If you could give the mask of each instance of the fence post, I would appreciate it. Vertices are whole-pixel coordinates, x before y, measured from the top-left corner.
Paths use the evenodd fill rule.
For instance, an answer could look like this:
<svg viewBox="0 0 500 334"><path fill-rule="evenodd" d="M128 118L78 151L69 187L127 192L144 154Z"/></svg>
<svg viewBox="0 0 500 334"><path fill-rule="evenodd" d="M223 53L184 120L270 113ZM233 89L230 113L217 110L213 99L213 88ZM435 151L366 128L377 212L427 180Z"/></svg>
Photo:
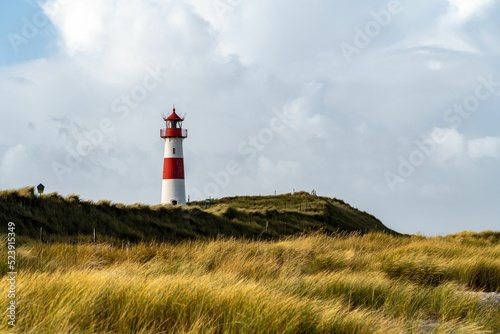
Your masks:
<svg viewBox="0 0 500 334"><path fill-rule="evenodd" d="M39 237L41 244L43 241L43 229L41 226L40 229Z"/></svg>

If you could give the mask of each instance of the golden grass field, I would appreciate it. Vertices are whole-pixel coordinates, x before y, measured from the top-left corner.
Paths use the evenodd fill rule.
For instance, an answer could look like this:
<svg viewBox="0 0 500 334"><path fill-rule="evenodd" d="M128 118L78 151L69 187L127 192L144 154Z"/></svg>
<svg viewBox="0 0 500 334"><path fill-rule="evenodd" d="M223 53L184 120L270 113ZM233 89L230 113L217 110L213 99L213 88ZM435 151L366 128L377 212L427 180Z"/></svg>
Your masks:
<svg viewBox="0 0 500 334"><path fill-rule="evenodd" d="M486 232L479 234L465 232L452 236L427 238L420 236L405 237L376 233L361 235L327 236L319 234L307 235L276 241L254 241L225 238L209 241L186 241L175 244L142 243L125 246L114 246L107 244L27 243L17 247L16 327L10 328L5 318L1 323L0 331L6 333L289 333L500 333L500 305L485 300L479 292L500 292L500 233ZM1 261L2 278L0 291L7 291L5 253ZM7 309L7 297L1 299L1 308Z"/></svg>

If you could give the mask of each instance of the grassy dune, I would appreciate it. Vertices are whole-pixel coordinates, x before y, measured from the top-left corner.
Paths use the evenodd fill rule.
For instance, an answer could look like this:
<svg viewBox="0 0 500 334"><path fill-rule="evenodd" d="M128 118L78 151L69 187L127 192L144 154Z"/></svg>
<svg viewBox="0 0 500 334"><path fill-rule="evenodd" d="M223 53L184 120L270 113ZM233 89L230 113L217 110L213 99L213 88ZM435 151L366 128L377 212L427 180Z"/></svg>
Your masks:
<svg viewBox="0 0 500 334"><path fill-rule="evenodd" d="M481 301L479 291L500 292L500 233L485 232L480 234L465 233L444 237L400 237L377 233L336 237L317 234L290 238L278 241L253 241L230 238L212 240L186 241L176 244L141 243L120 248L109 244L50 244L26 243L18 248L17 302L18 306L17 323L14 333L340 333L500 333L500 307ZM2 255L0 270L5 279L7 257ZM7 282L2 278L0 291L7 291ZM0 330L7 332L7 322L2 320ZM6 298L1 298L0 307L6 309Z"/></svg>
<svg viewBox="0 0 500 334"><path fill-rule="evenodd" d="M350 232L373 232L396 233L385 226L376 218L368 213L361 211L338 199L312 195L302 192L272 196L244 196L212 200L208 207L204 202L192 202L185 206L158 205L152 206L137 204L126 205L105 200L95 202L80 199L78 195L71 195L64 197L56 193L45 194L41 197L35 196L33 186L20 189L0 191L0 221L15 222L19 243L39 238L40 228L42 228L44 242L79 242L92 240L94 228L100 241L120 244L124 241L136 243L141 241L174 242L186 240L212 239L219 236L266 240L276 239L287 236L320 231L325 233Z"/></svg>

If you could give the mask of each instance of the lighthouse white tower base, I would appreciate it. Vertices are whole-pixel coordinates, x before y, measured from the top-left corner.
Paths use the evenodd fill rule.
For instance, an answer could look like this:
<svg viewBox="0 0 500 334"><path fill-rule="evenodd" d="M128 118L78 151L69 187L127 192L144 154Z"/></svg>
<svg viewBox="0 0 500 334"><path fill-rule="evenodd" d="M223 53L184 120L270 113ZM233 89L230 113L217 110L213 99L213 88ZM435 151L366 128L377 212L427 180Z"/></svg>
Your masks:
<svg viewBox="0 0 500 334"><path fill-rule="evenodd" d="M176 201L180 205L186 205L185 184L184 179L162 179L162 185L161 204L172 204L172 201Z"/></svg>

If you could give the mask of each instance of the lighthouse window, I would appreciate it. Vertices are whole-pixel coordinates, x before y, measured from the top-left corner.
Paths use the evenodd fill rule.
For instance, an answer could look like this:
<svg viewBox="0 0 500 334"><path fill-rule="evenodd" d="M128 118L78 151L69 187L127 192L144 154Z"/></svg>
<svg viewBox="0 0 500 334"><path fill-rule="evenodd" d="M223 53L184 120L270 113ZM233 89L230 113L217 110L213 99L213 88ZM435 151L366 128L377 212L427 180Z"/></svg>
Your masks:
<svg viewBox="0 0 500 334"><path fill-rule="evenodd" d="M175 154L175 148L173 148L173 154Z"/></svg>

